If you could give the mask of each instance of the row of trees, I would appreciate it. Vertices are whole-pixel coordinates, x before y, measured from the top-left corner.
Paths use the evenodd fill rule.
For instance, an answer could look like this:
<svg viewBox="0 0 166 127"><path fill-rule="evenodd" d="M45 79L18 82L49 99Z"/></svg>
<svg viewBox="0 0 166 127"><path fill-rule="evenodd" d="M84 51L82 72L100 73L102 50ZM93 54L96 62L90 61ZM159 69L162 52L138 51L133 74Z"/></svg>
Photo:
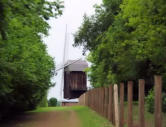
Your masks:
<svg viewBox="0 0 166 127"><path fill-rule="evenodd" d="M42 37L47 36L49 27L47 20L52 17L52 18L62 14L62 3L58 1L56 2L49 2L46 0L0 0L0 117L8 114L13 111L15 112L29 110L35 108L46 95L47 91L50 87L54 85L51 81L51 77L54 75L54 71L55 67L53 59L47 54L46 46L43 42Z"/></svg>
<svg viewBox="0 0 166 127"><path fill-rule="evenodd" d="M95 6L96 10L96 13L90 17L84 16L84 20L80 28L75 34L75 41L74 46L78 46L83 45L84 49L83 54L89 49L90 53L88 59L93 65L87 70L92 84L95 87L106 85L112 83L130 80L134 80L140 78L146 79L149 84L152 83L154 73L162 75L165 83L166 77L166 17L166 1L164 0L103 0L103 5Z"/></svg>

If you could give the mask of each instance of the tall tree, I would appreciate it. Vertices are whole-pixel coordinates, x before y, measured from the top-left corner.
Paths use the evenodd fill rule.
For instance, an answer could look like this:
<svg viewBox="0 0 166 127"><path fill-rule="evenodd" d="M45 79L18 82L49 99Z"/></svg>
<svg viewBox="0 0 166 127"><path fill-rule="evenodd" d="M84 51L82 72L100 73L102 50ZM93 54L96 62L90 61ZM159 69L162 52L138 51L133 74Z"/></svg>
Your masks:
<svg viewBox="0 0 166 127"><path fill-rule="evenodd" d="M96 50L97 46L101 43L101 39L103 35L104 37L104 31L105 33L108 29L110 25L112 25L114 18L118 13L120 9L119 6L121 2L121 0L112 0L110 1L105 1L105 4L98 6L100 5L95 5L95 14L89 17L88 18L85 14L84 19L82 25L79 29L75 34L74 37L75 37L75 41L74 46L78 46L83 45L84 48L83 53L84 53L88 50L93 51L91 50Z"/></svg>
<svg viewBox="0 0 166 127"><path fill-rule="evenodd" d="M166 6L165 5L165 1L163 0L155 1L157 0L146 0L148 1L140 0L124 0L123 2L119 1L111 0L104 0L104 11L108 14L107 10L109 10L108 6L111 6L115 13L112 13L112 21L102 33L98 34L92 39L89 29L85 30L85 26L86 22L83 22L83 24L78 31L77 35L84 33L88 33L86 37L91 41L84 42L81 36L75 36L75 39L79 40L79 44L81 44L85 47L90 46L90 54L88 60L93 63L89 71L90 79L92 83L95 87L120 81L134 80L138 78L144 78L151 84L152 79L154 74L162 74L165 78L166 72L166 66L165 62L166 54L164 53L166 45L165 34L166 34L165 30L166 24L165 20L166 14L164 10ZM92 22L88 28L95 27L95 26ZM100 24L97 19L95 24ZM78 41L75 41L76 46L77 45ZM89 42L90 44L86 43Z"/></svg>
<svg viewBox="0 0 166 127"><path fill-rule="evenodd" d="M13 111L22 111L29 110L35 108L46 95L47 91L50 87L54 85L51 81L51 79L54 74L55 65L54 64L53 58L50 57L47 52L46 46L43 42L42 37L48 35L48 31L50 27L47 22L50 17L55 18L62 13L62 3L58 1L56 2L49 2L45 0L9 0L1 0L0 3L0 11L1 9L0 18L0 65L0 117Z"/></svg>

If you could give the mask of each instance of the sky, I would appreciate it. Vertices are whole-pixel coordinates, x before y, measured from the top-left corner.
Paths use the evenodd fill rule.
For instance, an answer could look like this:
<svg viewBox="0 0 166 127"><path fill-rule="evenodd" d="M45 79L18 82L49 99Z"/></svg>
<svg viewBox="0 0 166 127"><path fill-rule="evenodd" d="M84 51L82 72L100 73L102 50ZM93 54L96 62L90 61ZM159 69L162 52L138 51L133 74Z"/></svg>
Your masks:
<svg viewBox="0 0 166 127"><path fill-rule="evenodd" d="M54 58L56 64L56 68L62 66L63 60L65 36L66 26L67 26L67 50L66 61L67 59L74 60L79 58L83 58L84 60L84 56L82 56L82 49L81 47L77 47L75 48L71 45L74 43L73 39L74 39L73 35L78 29L80 27L83 20L83 17L86 12L87 15L91 15L94 14L94 10L93 5L102 3L102 0L64 0L64 3L65 7L63 13L64 14L56 19L52 19L47 22L50 24L51 28L49 31L49 36L44 38L44 42L47 46L48 53ZM60 89L61 89L62 71L58 71L57 76L56 76L51 80L54 82L56 82L56 85L49 90L48 93L48 99L52 97L56 97L59 101L61 92Z"/></svg>

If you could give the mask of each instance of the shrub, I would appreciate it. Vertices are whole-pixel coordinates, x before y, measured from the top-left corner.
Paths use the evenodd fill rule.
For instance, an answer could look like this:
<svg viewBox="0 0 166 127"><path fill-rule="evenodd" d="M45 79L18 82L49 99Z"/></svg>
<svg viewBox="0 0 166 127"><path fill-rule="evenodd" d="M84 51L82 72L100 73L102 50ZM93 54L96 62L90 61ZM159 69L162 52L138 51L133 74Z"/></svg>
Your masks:
<svg viewBox="0 0 166 127"><path fill-rule="evenodd" d="M53 97L49 99L48 104L49 107L53 106L57 106L57 99Z"/></svg>
<svg viewBox="0 0 166 127"><path fill-rule="evenodd" d="M152 88L149 92L147 98L146 96L146 101L147 111L151 113L155 112L154 111L154 90Z"/></svg>
<svg viewBox="0 0 166 127"><path fill-rule="evenodd" d="M152 88L149 92L148 96L146 97L146 101L147 111L151 113L154 113L154 100L155 102L154 97L154 91ZM166 93L162 93L162 112L166 113Z"/></svg>
<svg viewBox="0 0 166 127"><path fill-rule="evenodd" d="M162 97L162 110L165 114L166 112L166 93L164 93Z"/></svg>

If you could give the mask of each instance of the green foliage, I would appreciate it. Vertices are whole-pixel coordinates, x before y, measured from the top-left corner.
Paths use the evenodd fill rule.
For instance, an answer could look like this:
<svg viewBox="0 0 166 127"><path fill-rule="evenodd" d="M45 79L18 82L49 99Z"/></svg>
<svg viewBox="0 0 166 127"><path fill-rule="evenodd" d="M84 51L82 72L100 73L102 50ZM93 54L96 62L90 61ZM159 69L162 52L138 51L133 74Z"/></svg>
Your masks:
<svg viewBox="0 0 166 127"><path fill-rule="evenodd" d="M84 53L88 50L93 51L91 50L96 50L97 46L100 44L101 38L103 35L104 37L104 33L113 22L114 20L114 15L116 15L119 10L119 5L121 1L122 0L118 0L116 1L112 1L112 3L110 4L100 5L102 6L95 5L95 11L96 13L90 17L86 17L88 16L84 15L83 23L81 27L79 28L78 32L75 33L74 38L75 36L75 41L74 46L78 46L83 45L84 48L83 53ZM108 9L105 9L106 8Z"/></svg>
<svg viewBox="0 0 166 127"><path fill-rule="evenodd" d="M154 95L154 91L152 88L149 92L147 98L146 96L146 101L147 111L151 113L154 113L154 101L155 103ZM165 114L166 112L166 93L162 93L162 110Z"/></svg>
<svg viewBox="0 0 166 127"><path fill-rule="evenodd" d="M164 93L162 97L162 110L165 114L166 112L166 93Z"/></svg>
<svg viewBox="0 0 166 127"><path fill-rule="evenodd" d="M165 11L166 5L166 1L162 0L157 1L155 0L124 0L123 2L119 0L115 1L116 0L104 0L104 5L98 6L96 7L101 9L100 11L96 11L96 14L90 17L86 17L82 25L78 31L75 35L75 46L82 45L91 52L89 56L88 55L88 59L92 64L88 72L92 85L95 87L111 84L112 83L130 80L135 80L139 78L143 78L147 80L151 80L155 74L166 75L166 65L165 63L166 55L164 52L166 48L166 42L165 38L166 34L166 21L165 23L166 15ZM103 14L109 17L102 17ZM100 29L103 25L105 29ZM92 31L92 28L95 29L95 32ZM95 37L91 35L95 33ZM95 19L92 17L98 17Z"/></svg>
<svg viewBox="0 0 166 127"><path fill-rule="evenodd" d="M42 98L41 102L40 102L38 107L48 107L47 94L44 94L46 95Z"/></svg>
<svg viewBox="0 0 166 127"><path fill-rule="evenodd" d="M51 107L57 106L57 99L53 97L49 99L48 102L48 106Z"/></svg>
<svg viewBox="0 0 166 127"><path fill-rule="evenodd" d="M155 112L154 111L154 90L152 88L149 92L147 98L146 96L146 101L147 111L151 113Z"/></svg>
<svg viewBox="0 0 166 127"><path fill-rule="evenodd" d="M20 3L20 0L13 0L15 1L7 0L1 0L0 3L0 20L0 32L3 40L6 40L8 35L10 24L10 20L19 20L20 24L21 24L24 26L29 26L31 25L37 27L34 32L42 33L46 34L47 32L48 25L45 20L47 20L52 17L56 17L57 15L62 14L62 9L60 8L63 8L62 2L59 1L59 0L55 2L49 2L46 0L22 0ZM15 27L19 24L16 25Z"/></svg>
<svg viewBox="0 0 166 127"><path fill-rule="evenodd" d="M51 82L51 78L54 74L55 67L53 59L47 54L46 46L43 42L42 37L48 35L49 24L45 21L52 17L57 17L58 14L61 14L61 3L55 2L50 2L43 0L17 0L13 1L9 0L1 0L0 3L0 11L1 9L0 18L0 79L0 116L13 112L23 111L33 109L38 105L46 94L48 89L55 84Z"/></svg>

